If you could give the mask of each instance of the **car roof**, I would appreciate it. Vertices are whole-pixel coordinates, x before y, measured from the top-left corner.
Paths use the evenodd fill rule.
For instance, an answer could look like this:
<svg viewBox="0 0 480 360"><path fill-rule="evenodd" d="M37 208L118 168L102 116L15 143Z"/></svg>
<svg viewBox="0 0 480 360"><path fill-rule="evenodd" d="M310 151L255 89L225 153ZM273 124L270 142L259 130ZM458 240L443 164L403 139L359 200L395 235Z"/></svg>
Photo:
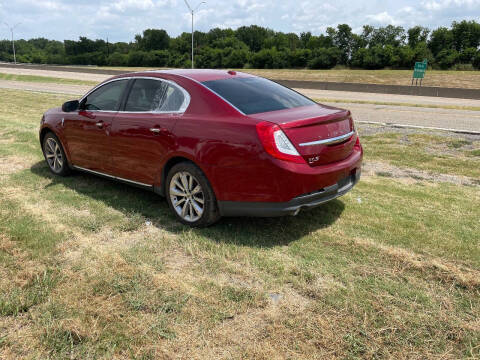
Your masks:
<svg viewBox="0 0 480 360"><path fill-rule="evenodd" d="M237 77L254 77L254 75L249 74L241 72L226 70L197 69L171 69L167 70L155 70L142 72L142 74L167 74L176 76L185 77L195 81L202 82L216 80L227 79Z"/></svg>

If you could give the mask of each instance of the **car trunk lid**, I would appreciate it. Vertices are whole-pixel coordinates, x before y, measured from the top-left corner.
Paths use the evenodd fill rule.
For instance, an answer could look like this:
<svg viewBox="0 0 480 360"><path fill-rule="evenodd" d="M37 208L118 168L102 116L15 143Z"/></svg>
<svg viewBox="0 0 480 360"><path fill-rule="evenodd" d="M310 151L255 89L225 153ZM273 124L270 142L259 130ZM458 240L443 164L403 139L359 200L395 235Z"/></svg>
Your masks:
<svg viewBox="0 0 480 360"><path fill-rule="evenodd" d="M310 106L258 114L254 117L260 120L276 123L284 132L296 148L299 153L307 162L311 166L317 166L343 160L349 156L353 151L356 138L353 122L349 111L332 107L318 105Z"/></svg>

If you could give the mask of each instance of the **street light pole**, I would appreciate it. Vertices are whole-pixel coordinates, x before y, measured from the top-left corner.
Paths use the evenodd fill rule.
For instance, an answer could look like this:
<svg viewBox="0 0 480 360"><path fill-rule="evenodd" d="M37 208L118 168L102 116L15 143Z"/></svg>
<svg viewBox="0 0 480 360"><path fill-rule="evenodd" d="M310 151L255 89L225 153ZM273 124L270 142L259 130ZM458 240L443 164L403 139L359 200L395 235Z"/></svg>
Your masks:
<svg viewBox="0 0 480 360"><path fill-rule="evenodd" d="M188 0L184 0L184 1L190 12L192 17L191 26L192 24L191 40L192 44L191 45L191 60L192 70L194 67L194 14L196 11L201 5L207 3L204 1L200 2L193 10L187 1Z"/></svg>
<svg viewBox="0 0 480 360"><path fill-rule="evenodd" d="M22 23L18 23L12 27L10 27L10 25L8 23L4 22L6 26L10 29L11 33L12 44L14 60L14 64L16 64L16 54L15 50L14 37L13 32L15 28L21 24Z"/></svg>
<svg viewBox="0 0 480 360"><path fill-rule="evenodd" d="M194 68L194 12L192 9L191 13L192 17L191 25L192 23L191 36L191 66L193 70Z"/></svg>

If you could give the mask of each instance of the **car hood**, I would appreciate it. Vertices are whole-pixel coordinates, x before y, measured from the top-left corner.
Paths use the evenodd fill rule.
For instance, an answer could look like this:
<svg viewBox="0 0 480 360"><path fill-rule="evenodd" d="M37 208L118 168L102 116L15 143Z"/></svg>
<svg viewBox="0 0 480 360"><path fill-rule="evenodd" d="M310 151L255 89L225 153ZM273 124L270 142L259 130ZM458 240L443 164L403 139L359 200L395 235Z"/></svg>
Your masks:
<svg viewBox="0 0 480 360"><path fill-rule="evenodd" d="M61 113L62 111L61 107L55 107L50 109L45 112L45 115L56 114Z"/></svg>

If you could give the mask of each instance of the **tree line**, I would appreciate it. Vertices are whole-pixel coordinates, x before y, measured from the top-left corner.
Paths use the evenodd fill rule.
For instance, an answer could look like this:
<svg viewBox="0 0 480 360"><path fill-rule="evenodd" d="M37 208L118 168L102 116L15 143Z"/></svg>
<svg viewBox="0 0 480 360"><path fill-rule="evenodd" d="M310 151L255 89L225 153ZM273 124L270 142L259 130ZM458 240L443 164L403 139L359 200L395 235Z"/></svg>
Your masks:
<svg viewBox="0 0 480 360"><path fill-rule="evenodd" d="M411 27L407 30L402 27L390 25L382 27L364 26L362 33L356 35L348 24L340 24L335 28L329 27L324 35L314 35L310 32L304 32L300 34L277 32L270 29L254 25L241 27L235 30L215 28L207 32L195 31L195 66L199 68L295 68L328 69L338 66L366 69L380 69L384 68L411 69L415 62L427 59L431 67L439 69L480 69L480 24L475 21L453 22L450 28L442 27L433 30L420 26ZM78 65L173 67L190 67L191 33L183 33L177 37L170 37L165 30L147 29L142 34L136 35L134 41L110 43L102 39L92 40L81 36L78 41L72 40L58 41L41 38L15 41L17 61L27 63ZM0 43L0 61L14 61L11 41L3 39Z"/></svg>

